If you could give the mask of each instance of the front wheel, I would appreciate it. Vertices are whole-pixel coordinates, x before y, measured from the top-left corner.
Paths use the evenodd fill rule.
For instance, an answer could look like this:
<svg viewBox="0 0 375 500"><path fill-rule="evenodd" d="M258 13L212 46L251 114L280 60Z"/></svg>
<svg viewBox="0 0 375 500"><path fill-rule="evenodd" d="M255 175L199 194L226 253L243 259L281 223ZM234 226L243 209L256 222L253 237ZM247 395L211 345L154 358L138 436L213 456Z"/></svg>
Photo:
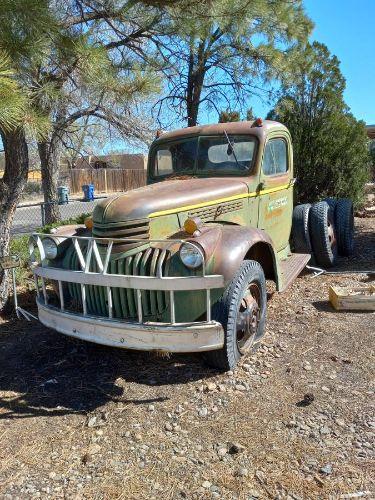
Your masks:
<svg viewBox="0 0 375 500"><path fill-rule="evenodd" d="M260 340L264 333L266 317L266 288L264 272L259 263L251 260L245 260L220 299L213 307L212 318L222 324L225 334L225 341L222 349L206 353L206 360L210 366L226 371L234 368L242 356L250 350L254 343Z"/></svg>

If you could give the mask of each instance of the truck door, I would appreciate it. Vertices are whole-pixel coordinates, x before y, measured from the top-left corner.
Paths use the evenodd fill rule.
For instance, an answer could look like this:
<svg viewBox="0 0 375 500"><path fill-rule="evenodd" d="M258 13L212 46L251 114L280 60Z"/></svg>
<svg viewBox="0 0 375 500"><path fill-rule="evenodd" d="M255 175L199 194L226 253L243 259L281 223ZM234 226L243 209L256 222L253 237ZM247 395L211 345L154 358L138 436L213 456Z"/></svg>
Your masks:
<svg viewBox="0 0 375 500"><path fill-rule="evenodd" d="M292 167L293 163L291 142L287 134L280 131L268 137L264 150L260 177L259 194L259 209L258 228L265 230L270 236L277 251L280 251L288 246L291 228L293 205L293 188Z"/></svg>

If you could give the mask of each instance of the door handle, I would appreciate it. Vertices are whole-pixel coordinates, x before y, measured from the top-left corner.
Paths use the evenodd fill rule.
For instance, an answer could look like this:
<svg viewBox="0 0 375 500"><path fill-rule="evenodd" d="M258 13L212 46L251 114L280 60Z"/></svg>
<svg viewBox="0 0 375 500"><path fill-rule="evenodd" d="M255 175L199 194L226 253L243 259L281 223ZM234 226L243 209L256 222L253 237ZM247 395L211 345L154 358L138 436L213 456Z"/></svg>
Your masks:
<svg viewBox="0 0 375 500"><path fill-rule="evenodd" d="M265 185L265 183L264 182L260 182L257 187L256 192L259 194L263 189L264 191Z"/></svg>

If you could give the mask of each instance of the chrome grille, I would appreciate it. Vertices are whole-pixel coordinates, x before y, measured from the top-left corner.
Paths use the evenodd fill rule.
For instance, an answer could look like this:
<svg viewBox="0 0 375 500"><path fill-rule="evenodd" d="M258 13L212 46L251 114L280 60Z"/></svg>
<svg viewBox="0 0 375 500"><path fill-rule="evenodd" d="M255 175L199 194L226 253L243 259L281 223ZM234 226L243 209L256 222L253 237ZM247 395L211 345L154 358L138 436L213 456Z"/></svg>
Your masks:
<svg viewBox="0 0 375 500"><path fill-rule="evenodd" d="M149 219L136 219L132 220L112 223L101 223L94 221L92 233L93 237L100 238L133 238L137 240L137 242L129 240L129 242L121 242L121 246L123 251L127 249L134 248L143 244L143 240L149 240ZM119 247L120 243L115 243L114 245Z"/></svg>
<svg viewBox="0 0 375 500"><path fill-rule="evenodd" d="M153 276L158 277L167 275L170 252L150 247L127 257L111 260L108 267L108 274L118 274L138 276ZM137 290L112 287L113 317L122 319L137 320ZM144 318L150 321L158 321L168 306L168 295L162 291L156 291L142 290L142 310ZM106 287L87 285L87 313L97 316L108 317L109 311ZM70 296L78 306L82 305L81 287L73 283L67 283ZM76 252L72 252L69 265L71 270L79 270L80 266ZM91 273L99 271L96 261L92 260L90 268Z"/></svg>

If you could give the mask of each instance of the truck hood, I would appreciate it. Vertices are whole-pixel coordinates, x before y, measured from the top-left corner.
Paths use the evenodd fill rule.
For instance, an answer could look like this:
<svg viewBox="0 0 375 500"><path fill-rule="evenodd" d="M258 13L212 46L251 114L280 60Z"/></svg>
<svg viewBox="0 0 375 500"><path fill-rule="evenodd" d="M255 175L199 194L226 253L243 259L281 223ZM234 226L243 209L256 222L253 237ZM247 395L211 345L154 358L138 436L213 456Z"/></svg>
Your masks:
<svg viewBox="0 0 375 500"><path fill-rule="evenodd" d="M201 179L193 178L181 180L177 179L164 181L132 190L99 202L96 206L93 213L93 221L99 223L109 223L146 218L152 214L165 211L171 211L192 205L208 202L236 195L247 194L249 190L245 181L233 178L210 178Z"/></svg>

